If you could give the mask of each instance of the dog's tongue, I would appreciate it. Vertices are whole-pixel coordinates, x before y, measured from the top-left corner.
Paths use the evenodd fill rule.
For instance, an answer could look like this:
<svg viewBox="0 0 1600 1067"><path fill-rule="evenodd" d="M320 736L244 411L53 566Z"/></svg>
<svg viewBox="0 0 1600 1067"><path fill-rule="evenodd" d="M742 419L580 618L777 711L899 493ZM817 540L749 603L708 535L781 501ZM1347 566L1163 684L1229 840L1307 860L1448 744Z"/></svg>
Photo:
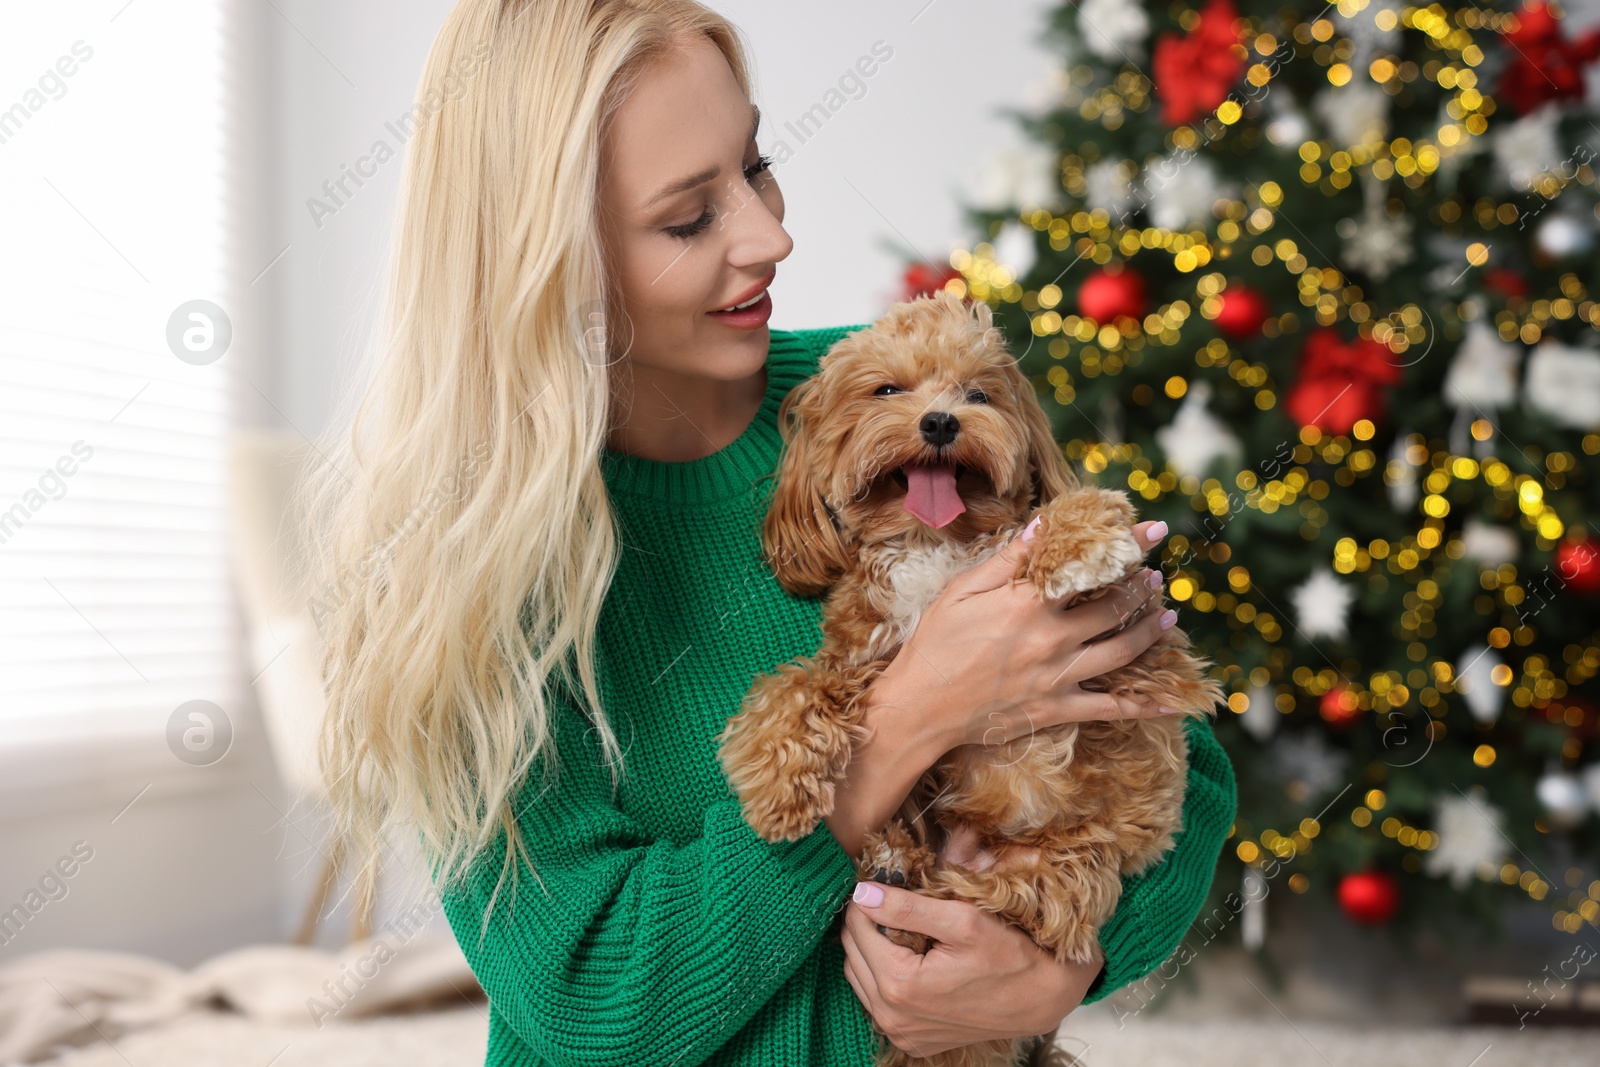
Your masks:
<svg viewBox="0 0 1600 1067"><path fill-rule="evenodd" d="M955 468L949 465L923 466L909 465L903 468L908 484L903 509L933 528L941 528L967 509L957 492Z"/></svg>

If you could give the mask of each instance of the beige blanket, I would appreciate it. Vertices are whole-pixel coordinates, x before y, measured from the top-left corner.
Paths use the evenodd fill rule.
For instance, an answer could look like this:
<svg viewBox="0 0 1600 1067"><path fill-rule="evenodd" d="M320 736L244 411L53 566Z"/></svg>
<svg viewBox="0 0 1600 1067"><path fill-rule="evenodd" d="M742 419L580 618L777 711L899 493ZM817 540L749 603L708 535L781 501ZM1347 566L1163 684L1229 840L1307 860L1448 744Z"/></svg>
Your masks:
<svg viewBox="0 0 1600 1067"><path fill-rule="evenodd" d="M404 1006L482 995L453 938L423 934L406 941L382 934L334 953L296 946L253 946L230 951L188 971L145 957L119 953L65 950L37 953L0 968L0 1064L32 1063L70 1047L173 1021L186 1014L222 1006L263 1022L316 1029L346 1019L372 1015Z"/></svg>

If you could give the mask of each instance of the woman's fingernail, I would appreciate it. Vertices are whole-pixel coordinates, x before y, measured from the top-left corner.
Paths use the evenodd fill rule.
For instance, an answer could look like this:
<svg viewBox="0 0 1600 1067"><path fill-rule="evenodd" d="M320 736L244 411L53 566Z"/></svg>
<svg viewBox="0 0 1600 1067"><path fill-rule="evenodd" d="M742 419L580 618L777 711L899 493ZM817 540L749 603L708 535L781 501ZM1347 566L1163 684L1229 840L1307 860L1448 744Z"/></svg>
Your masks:
<svg viewBox="0 0 1600 1067"><path fill-rule="evenodd" d="M1163 521L1158 521L1147 529L1147 537L1151 544L1158 542L1168 534L1168 525Z"/></svg>
<svg viewBox="0 0 1600 1067"><path fill-rule="evenodd" d="M1157 707L1161 714L1174 714L1178 713L1178 709L1162 705Z"/></svg>
<svg viewBox="0 0 1600 1067"><path fill-rule="evenodd" d="M1153 568L1149 573L1148 579L1149 587L1154 590L1161 588L1163 580L1161 573Z"/></svg>
<svg viewBox="0 0 1600 1067"><path fill-rule="evenodd" d="M1177 618L1177 614L1175 610L1169 609L1162 613L1159 620L1160 629L1165 630L1171 628L1175 623Z"/></svg>
<svg viewBox="0 0 1600 1067"><path fill-rule="evenodd" d="M875 907L882 903L885 895L882 887L872 882L858 882L853 893L853 898L855 902L867 907Z"/></svg>
<svg viewBox="0 0 1600 1067"><path fill-rule="evenodd" d="M1021 540L1025 543L1030 542L1040 521L1043 516L1036 516L1027 526L1024 530L1021 536Z"/></svg>

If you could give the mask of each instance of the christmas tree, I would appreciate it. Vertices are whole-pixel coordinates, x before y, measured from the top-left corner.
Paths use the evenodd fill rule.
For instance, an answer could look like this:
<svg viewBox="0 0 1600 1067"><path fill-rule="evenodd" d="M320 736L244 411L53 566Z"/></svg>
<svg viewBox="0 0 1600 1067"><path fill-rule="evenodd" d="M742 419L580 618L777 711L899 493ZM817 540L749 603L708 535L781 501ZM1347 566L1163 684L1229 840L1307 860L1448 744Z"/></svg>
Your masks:
<svg viewBox="0 0 1600 1067"><path fill-rule="evenodd" d="M1240 777L1240 812L1215 885L1237 892L1242 880L1323 900L1356 922L1494 930L1508 900L1546 901L1557 929L1574 932L1600 918L1600 704L1600 546L1595 454L1600 453L1600 320L1595 244L1600 123L1583 102L1585 69L1600 53L1600 35L1568 33L1555 6L1407 5L1390 0L1295 3L1084 0L1055 11L1047 31L1064 60L1043 113L1014 113L1033 145L991 166L971 219L988 240L907 275L908 289L945 286L990 304L1024 370L1034 378L1069 458L1086 479L1129 490L1144 515L1170 524L1161 562L1183 623L1231 694L1215 725Z"/></svg>

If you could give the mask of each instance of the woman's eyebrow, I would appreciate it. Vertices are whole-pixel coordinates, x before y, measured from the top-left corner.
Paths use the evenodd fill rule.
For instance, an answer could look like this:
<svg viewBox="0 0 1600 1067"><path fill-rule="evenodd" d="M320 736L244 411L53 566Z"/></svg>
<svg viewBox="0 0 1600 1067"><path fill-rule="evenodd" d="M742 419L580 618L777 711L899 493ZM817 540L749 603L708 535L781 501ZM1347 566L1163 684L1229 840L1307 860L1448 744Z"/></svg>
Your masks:
<svg viewBox="0 0 1600 1067"><path fill-rule="evenodd" d="M714 179L721 173L721 166L717 165L669 183L642 205L647 209L662 200L689 190ZM760 110L757 105L751 104L752 122L750 139L755 139L760 123Z"/></svg>

